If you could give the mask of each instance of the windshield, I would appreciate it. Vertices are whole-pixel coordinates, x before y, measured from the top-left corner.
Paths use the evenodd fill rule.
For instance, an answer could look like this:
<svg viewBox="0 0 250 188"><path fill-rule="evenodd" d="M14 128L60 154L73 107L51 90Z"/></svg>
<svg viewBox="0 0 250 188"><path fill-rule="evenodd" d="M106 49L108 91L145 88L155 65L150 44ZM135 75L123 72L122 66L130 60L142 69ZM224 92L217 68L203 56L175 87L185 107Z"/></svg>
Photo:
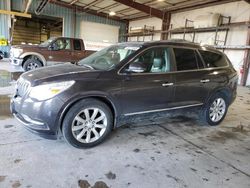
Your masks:
<svg viewBox="0 0 250 188"><path fill-rule="evenodd" d="M117 65L124 59L128 56L136 51L141 47L139 46L131 46L122 44L120 45L114 45L106 48L91 55L77 63L81 66L85 66L98 70L108 70L116 66Z"/></svg>
<svg viewBox="0 0 250 188"><path fill-rule="evenodd" d="M55 37L51 37L51 38L45 41L38 46L43 47L48 47L51 43L52 42L57 38Z"/></svg>

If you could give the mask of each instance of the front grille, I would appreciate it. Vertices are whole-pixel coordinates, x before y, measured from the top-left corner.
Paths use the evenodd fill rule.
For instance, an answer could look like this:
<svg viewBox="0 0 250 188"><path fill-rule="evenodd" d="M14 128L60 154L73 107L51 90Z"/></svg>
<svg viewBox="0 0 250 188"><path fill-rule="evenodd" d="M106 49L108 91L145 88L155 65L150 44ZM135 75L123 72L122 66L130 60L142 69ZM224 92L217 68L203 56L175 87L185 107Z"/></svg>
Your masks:
<svg viewBox="0 0 250 188"><path fill-rule="evenodd" d="M17 93L17 95L22 97L23 96L27 93L30 87L30 83L29 82L25 80L21 77L21 79L20 77L17 81L16 87Z"/></svg>
<svg viewBox="0 0 250 188"><path fill-rule="evenodd" d="M14 58L13 57L13 49L11 47L10 52L10 59Z"/></svg>

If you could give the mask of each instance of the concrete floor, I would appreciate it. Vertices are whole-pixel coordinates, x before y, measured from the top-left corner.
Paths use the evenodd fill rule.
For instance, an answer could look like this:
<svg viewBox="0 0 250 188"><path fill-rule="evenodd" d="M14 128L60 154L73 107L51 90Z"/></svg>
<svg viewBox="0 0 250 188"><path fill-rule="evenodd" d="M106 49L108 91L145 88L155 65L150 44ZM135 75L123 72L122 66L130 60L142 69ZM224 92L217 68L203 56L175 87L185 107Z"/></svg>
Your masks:
<svg viewBox="0 0 250 188"><path fill-rule="evenodd" d="M94 148L82 150L76 149L68 145L62 138L56 141L43 139L27 131L10 115L8 110L9 100L7 95L13 93L13 85L9 86L1 86L0 93L0 187L33 187L37 188L42 187L108 187L118 188L129 187L141 187L145 188L164 187L203 187L250 188L250 89L245 87L238 87L238 96L235 102L230 108L226 118L220 126L214 127L203 126L196 118L180 115L169 118L160 117L149 120L142 120L115 130L106 142ZM0 62L0 69L13 71L7 63ZM0 71L0 81L7 78L2 75L7 72Z"/></svg>

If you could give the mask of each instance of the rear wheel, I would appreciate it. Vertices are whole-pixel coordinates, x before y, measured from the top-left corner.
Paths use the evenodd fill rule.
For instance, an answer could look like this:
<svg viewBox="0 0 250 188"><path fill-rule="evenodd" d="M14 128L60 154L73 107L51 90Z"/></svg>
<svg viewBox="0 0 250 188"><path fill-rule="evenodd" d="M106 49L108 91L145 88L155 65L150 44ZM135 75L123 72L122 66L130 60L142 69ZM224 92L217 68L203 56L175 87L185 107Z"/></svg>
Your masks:
<svg viewBox="0 0 250 188"><path fill-rule="evenodd" d="M206 105L201 111L201 118L202 120L210 125L217 125L221 123L225 117L228 109L228 103L225 96L223 94L219 93L216 94L210 98L209 102Z"/></svg>
<svg viewBox="0 0 250 188"><path fill-rule="evenodd" d="M72 106L66 115L64 120L62 129L63 135L67 142L71 145L78 148L83 148L92 147L97 145L104 141L111 131L113 126L113 116L111 111L107 105L98 100L92 99L85 99Z"/></svg>
<svg viewBox="0 0 250 188"><path fill-rule="evenodd" d="M28 71L36 69L43 66L42 65L42 64L39 60L32 58L28 59L24 62L24 63L23 67L25 71Z"/></svg>

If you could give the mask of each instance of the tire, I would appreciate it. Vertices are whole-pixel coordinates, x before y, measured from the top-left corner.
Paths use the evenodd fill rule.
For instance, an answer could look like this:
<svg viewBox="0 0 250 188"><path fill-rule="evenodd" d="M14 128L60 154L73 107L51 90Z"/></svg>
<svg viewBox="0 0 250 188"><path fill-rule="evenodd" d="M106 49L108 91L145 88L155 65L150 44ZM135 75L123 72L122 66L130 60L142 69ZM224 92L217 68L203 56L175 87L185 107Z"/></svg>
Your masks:
<svg viewBox="0 0 250 188"><path fill-rule="evenodd" d="M28 59L24 62L23 67L24 70L27 71L34 70L40 67L42 67L42 64L39 60L31 58L29 59Z"/></svg>
<svg viewBox="0 0 250 188"><path fill-rule="evenodd" d="M103 142L109 135L113 128L113 115L109 107L104 103L98 100L94 99L85 99L78 102L70 108L65 117L63 121L62 128L62 132L65 139L69 144L77 148L86 148L93 147Z"/></svg>
<svg viewBox="0 0 250 188"><path fill-rule="evenodd" d="M228 110L228 102L226 96L221 93L217 93L211 97L205 106L201 109L200 116L201 121L209 125L213 126L218 125L222 122L226 115Z"/></svg>

